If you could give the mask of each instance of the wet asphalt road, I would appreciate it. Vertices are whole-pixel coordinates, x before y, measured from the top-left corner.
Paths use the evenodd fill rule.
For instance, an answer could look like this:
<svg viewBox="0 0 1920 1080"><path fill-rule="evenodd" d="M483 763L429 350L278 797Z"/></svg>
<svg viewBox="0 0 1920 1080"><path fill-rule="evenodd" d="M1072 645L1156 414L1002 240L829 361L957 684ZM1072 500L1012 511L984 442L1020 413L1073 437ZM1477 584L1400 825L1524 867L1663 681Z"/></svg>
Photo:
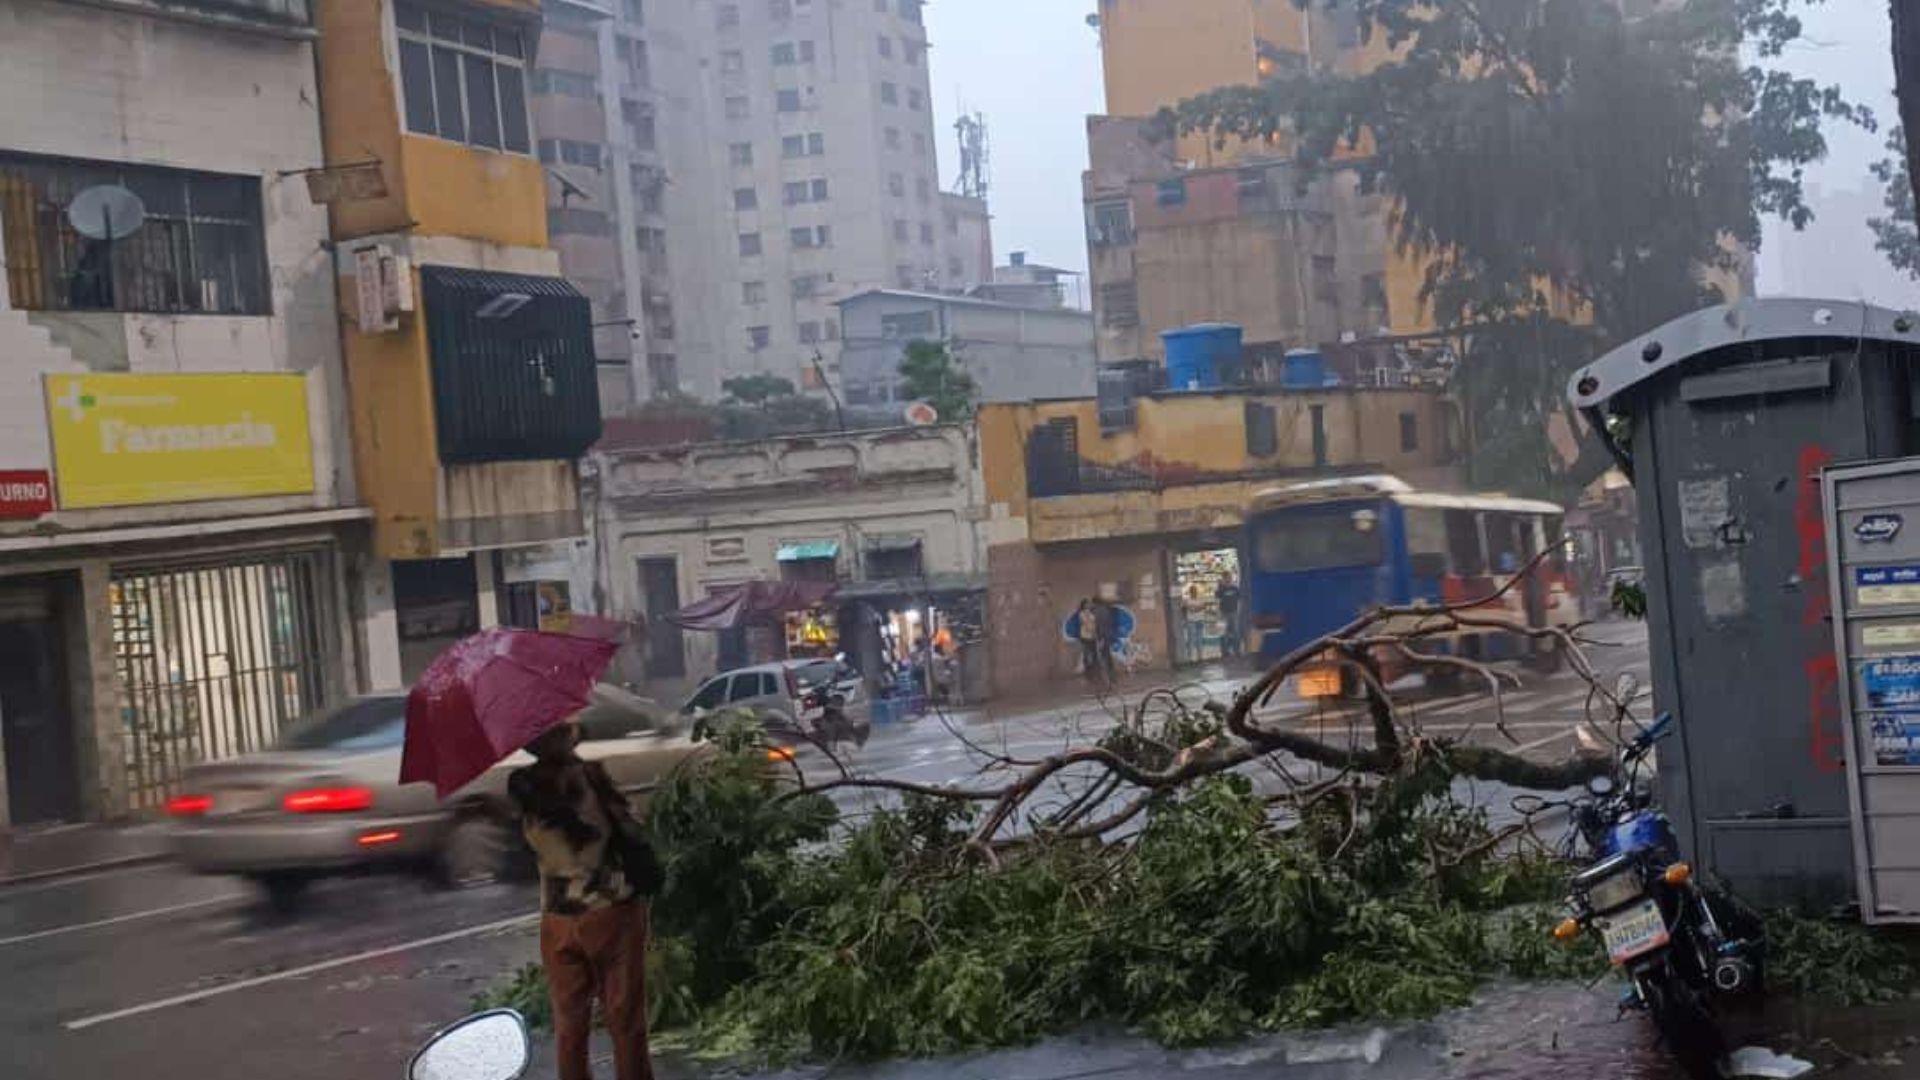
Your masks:
<svg viewBox="0 0 1920 1080"><path fill-rule="evenodd" d="M532 888L515 884L444 893L405 877L350 878L323 883L297 917L274 916L239 881L191 876L165 863L0 889L0 1078L270 1078L274 1080L332 1080L401 1076L410 1051L441 1025L467 1012L470 995L535 954ZM1454 1038L1435 1026L1369 1075L1415 1078L1473 1075L1662 1076L1657 1061L1641 1069L1645 1040L1639 1026L1607 1024L1592 1036L1598 1056L1560 1066L1522 1046L1529 1071L1501 1072L1499 1062L1454 1052ZM1130 1065L1121 1039L1097 1053L1084 1046L987 1068L895 1065L845 1074L878 1077L936 1076L1061 1077L1086 1074L1091 1058L1103 1060L1102 1076L1160 1076L1168 1069L1249 1076L1302 1076L1284 1052L1175 1062L1148 1047ZM927 782L966 782L979 760L938 719L878 729L857 762L863 772ZM1033 756L1070 742L1069 727L1090 733L1113 721L1082 703L1020 710L1005 718L961 713L952 720L974 742L1017 756ZM1536 680L1508 700L1507 725L1516 740L1550 756L1565 753L1584 685L1565 673ZM1437 732L1493 738L1483 704L1431 700L1416 707L1422 725ZM1605 668L1645 674L1645 648L1635 628L1614 624L1601 629L1623 645L1598 657ZM1320 716L1301 702L1280 702L1271 721L1341 726L1339 716ZM1233 683L1218 672L1201 673L1211 690L1224 695ZM1583 992L1572 1012L1584 1014L1592 996ZM1468 1059L1490 1070L1458 1071Z"/></svg>

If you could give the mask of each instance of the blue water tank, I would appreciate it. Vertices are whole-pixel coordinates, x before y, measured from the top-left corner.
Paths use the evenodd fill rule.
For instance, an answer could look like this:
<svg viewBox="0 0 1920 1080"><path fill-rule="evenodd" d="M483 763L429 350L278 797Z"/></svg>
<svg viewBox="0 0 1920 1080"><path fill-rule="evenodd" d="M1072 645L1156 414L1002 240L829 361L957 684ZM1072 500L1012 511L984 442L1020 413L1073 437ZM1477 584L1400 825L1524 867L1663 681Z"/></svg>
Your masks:
<svg viewBox="0 0 1920 1080"><path fill-rule="evenodd" d="M1239 325L1215 323L1193 325L1163 332L1169 390L1214 390L1237 376L1241 363L1243 331Z"/></svg>
<svg viewBox="0 0 1920 1080"><path fill-rule="evenodd" d="M1319 388L1327 384L1325 361L1321 353L1315 350L1298 349L1288 351L1283 358L1282 386L1289 389L1300 389Z"/></svg>

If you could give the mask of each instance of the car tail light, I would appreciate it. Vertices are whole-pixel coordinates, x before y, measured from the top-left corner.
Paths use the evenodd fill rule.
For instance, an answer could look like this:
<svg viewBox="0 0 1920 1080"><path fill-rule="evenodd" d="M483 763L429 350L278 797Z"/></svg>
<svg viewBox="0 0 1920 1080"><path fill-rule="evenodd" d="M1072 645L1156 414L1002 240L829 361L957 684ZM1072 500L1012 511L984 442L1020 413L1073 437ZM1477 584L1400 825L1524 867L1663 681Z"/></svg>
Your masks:
<svg viewBox="0 0 1920 1080"><path fill-rule="evenodd" d="M328 787L302 790L290 793L283 800L283 808L289 813L332 813L357 811L369 809L373 802L372 790L362 787Z"/></svg>
<svg viewBox="0 0 1920 1080"><path fill-rule="evenodd" d="M213 806L213 797L202 794L184 794L169 799L166 804L166 811L169 816L180 817L189 817L205 815L210 812Z"/></svg>

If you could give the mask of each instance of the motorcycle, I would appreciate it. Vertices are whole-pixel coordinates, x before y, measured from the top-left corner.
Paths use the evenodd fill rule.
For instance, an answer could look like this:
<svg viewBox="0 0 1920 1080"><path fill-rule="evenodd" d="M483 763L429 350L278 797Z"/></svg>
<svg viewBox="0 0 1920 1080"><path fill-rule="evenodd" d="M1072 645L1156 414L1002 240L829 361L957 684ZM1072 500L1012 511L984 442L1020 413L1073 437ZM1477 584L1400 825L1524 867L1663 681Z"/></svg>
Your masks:
<svg viewBox="0 0 1920 1080"><path fill-rule="evenodd" d="M801 698L802 714L810 719L813 740L827 749L838 743L853 743L857 748L864 747L871 734L871 725L868 721L851 719L846 710L851 694L857 692L858 679L856 675L851 679L838 679L820 683L804 691Z"/></svg>
<svg viewBox="0 0 1920 1080"><path fill-rule="evenodd" d="M530 1066L531 1044L524 1019L512 1009L494 1009L468 1016L436 1034L409 1061L406 1080L519 1080Z"/></svg>
<svg viewBox="0 0 1920 1080"><path fill-rule="evenodd" d="M1574 835L1593 862L1572 875L1569 904L1574 914L1555 928L1554 937L1569 942L1584 932L1598 934L1612 963L1630 982L1620 1009L1645 1011L1667 1048L1690 1077L1719 1078L1719 1063L1728 1051L1716 1018L1720 1005L1759 993L1765 944L1760 920L1724 890L1701 881L1681 856L1670 820L1656 807L1639 771L1655 744L1672 730L1673 715L1664 712L1653 724L1628 742L1616 762L1616 775L1595 777L1587 786L1588 797L1570 804Z"/></svg>

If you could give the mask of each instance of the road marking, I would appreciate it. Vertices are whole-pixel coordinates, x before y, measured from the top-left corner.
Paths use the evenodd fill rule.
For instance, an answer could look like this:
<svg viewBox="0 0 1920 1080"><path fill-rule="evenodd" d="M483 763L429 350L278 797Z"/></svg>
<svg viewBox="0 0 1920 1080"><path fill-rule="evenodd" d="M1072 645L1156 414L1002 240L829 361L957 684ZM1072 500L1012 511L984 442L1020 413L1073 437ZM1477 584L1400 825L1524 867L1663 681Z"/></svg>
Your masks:
<svg viewBox="0 0 1920 1080"><path fill-rule="evenodd" d="M166 864L158 862L105 865L97 869L75 871L71 874L44 880L30 880L17 884L0 883L0 901L88 882L111 876L145 873L163 868Z"/></svg>
<svg viewBox="0 0 1920 1080"><path fill-rule="evenodd" d="M384 957L514 927L533 924L541 917L534 912L411 941L305 965L262 976L241 980L70 1021L63 1024L65 1030L76 1031L180 1005L187 1004Z"/></svg>
<svg viewBox="0 0 1920 1080"><path fill-rule="evenodd" d="M234 893L175 905L17 935L0 939L0 947L24 943L82 931L106 927L164 915L172 914L241 899L244 894Z"/></svg>

